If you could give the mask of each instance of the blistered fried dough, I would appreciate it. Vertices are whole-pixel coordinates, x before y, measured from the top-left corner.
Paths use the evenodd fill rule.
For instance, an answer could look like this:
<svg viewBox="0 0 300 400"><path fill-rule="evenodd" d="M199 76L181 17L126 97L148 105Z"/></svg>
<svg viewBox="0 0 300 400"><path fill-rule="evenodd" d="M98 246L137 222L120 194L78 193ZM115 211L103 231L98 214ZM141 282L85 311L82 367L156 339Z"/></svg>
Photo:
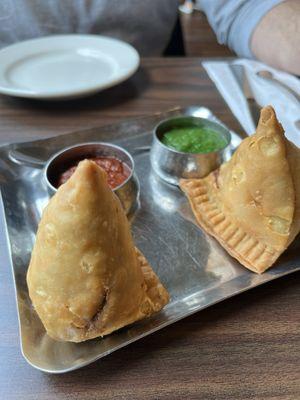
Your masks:
<svg viewBox="0 0 300 400"><path fill-rule="evenodd" d="M86 160L80 163L74 174L65 184L61 186L44 211L40 222L27 276L27 281L31 300L49 335L56 340L78 342L106 335L126 325L146 317L160 310L169 300L168 294L146 260L135 247L131 236L129 224L119 201L107 185L105 172L93 162Z"/></svg>
<svg viewBox="0 0 300 400"><path fill-rule="evenodd" d="M203 179L182 180L180 186L188 197L192 208L197 220L204 230L215 237L225 249L243 265L253 271L261 273L270 267L287 247L299 232L300 228L300 150L285 138L283 128L277 120L273 107L268 106L262 109L256 133L252 136L244 139L229 162L222 165L219 170L213 172Z"/></svg>

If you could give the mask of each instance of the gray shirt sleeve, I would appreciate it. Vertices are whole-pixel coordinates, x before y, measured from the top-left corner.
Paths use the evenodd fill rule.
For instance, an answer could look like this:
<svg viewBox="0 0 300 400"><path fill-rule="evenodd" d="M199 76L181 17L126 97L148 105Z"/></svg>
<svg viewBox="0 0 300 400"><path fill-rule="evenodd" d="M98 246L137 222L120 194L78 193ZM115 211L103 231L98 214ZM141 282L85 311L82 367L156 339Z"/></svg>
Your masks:
<svg viewBox="0 0 300 400"><path fill-rule="evenodd" d="M54 34L80 33L100 34L117 38L124 40L131 44L139 51L142 56L158 56L163 52L167 45L177 18L178 0L67 0L0 0L0 48L19 41Z"/></svg>
<svg viewBox="0 0 300 400"><path fill-rule="evenodd" d="M250 42L252 34L256 26L266 13L278 4L285 0L198 0L197 3L206 14L209 22L216 34L219 43L228 45L233 50L241 57L254 58L250 46Z"/></svg>

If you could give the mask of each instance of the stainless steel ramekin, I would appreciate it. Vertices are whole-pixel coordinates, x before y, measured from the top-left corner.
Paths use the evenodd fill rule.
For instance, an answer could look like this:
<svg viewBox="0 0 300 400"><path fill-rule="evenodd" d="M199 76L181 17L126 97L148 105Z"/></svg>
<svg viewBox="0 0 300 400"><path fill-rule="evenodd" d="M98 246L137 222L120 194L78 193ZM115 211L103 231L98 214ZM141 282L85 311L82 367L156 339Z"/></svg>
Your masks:
<svg viewBox="0 0 300 400"><path fill-rule="evenodd" d="M52 195L57 191L56 181L60 173L64 172L69 167L75 163L84 159L100 156L101 157L114 157L123 162L130 168L131 172L128 178L120 185L113 189L113 190L120 200L127 215L130 215L136 208L138 204L139 192L139 183L134 171L135 167L133 158L125 149L113 144L102 142L90 142L79 144L65 148L53 155L48 161L44 167L43 175L46 183L49 194Z"/></svg>
<svg viewBox="0 0 300 400"><path fill-rule="evenodd" d="M189 116L181 116L168 119L161 122L154 128L153 142L150 153L150 158L152 167L159 177L165 181L174 185L178 185L180 179L202 178L218 167L230 157L230 149L231 135L228 129L217 123L204 118ZM226 146L218 151L206 153L192 153L180 152L167 146L162 143L161 139L164 134L172 128L187 127L196 126L207 127L221 134L226 140Z"/></svg>

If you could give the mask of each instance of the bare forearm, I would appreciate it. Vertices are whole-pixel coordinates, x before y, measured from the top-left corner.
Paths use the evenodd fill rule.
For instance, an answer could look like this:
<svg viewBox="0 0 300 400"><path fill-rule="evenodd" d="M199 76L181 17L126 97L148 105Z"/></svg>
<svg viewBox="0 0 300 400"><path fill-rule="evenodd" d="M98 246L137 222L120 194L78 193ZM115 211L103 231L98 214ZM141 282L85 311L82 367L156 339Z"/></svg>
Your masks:
<svg viewBox="0 0 300 400"><path fill-rule="evenodd" d="M300 75L300 0L288 0L275 7L267 13L257 26L252 36L251 45L253 54L260 60L275 67L295 74Z"/></svg>

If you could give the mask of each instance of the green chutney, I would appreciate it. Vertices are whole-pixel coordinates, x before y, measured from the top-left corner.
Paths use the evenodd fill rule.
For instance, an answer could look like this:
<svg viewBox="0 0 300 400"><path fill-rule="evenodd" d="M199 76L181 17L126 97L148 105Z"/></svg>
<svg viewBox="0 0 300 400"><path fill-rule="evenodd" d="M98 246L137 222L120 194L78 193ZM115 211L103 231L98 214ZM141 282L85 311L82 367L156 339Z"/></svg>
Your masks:
<svg viewBox="0 0 300 400"><path fill-rule="evenodd" d="M225 147L228 143L223 135L207 127L195 126L189 127L183 127L173 128L166 132L163 136L161 140L163 144L167 146L180 152L193 153L205 153L217 151Z"/></svg>

